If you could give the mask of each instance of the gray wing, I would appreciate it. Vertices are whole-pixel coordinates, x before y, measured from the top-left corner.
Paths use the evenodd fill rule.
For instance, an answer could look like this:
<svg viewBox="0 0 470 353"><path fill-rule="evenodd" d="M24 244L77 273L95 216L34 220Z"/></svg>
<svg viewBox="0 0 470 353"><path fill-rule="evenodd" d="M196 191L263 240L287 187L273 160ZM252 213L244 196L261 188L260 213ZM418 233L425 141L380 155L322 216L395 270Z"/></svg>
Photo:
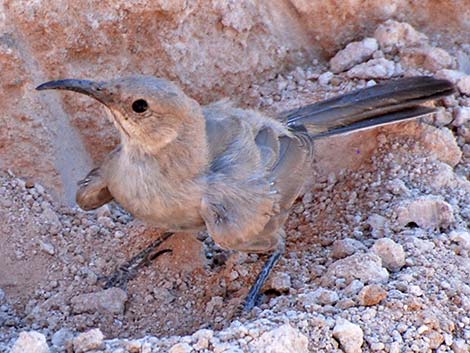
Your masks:
<svg viewBox="0 0 470 353"><path fill-rule="evenodd" d="M305 181L305 169L311 158L311 142L307 135L281 135L271 127L266 126L255 132L248 123L238 119L224 119L215 123L218 127L207 131L214 131L219 135L215 137L209 136L209 142L217 141L218 145L214 147L213 160L210 171L207 177L208 183L207 191L201 202L201 214L212 237L218 244L226 248L247 251L268 251L278 242L276 228L264 237L260 237L267 225L280 214L284 215L301 192ZM235 129L236 134L223 128Z"/></svg>

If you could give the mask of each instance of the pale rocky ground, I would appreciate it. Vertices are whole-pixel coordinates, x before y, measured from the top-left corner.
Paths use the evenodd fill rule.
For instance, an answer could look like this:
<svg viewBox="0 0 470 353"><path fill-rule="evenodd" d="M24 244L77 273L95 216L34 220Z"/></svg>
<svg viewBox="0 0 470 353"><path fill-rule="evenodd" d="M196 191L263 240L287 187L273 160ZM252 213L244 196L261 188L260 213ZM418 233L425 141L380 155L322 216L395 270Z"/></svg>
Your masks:
<svg viewBox="0 0 470 353"><path fill-rule="evenodd" d="M0 178L0 235L0 350L18 352L168 352L175 353L206 352L447 352L462 353L470 350L470 234L467 228L470 221L470 97L470 43L442 49L406 24L387 22L361 42L350 44L328 63L317 62L282 72L247 89L249 104L271 114L398 76L433 74L453 80L459 89L455 95L437 103L439 112L418 122L411 122L323 141L318 145L319 151L343 149L341 154L321 159L314 166L311 191L297 202L287 224L287 250L264 291L263 303L248 314L241 314L238 308L262 263L263 257L221 251L204 233L196 236L179 234L161 247L174 250L155 260L130 283L127 292L117 289L103 290L100 276L108 274L159 235L159 231L147 228L114 205L88 213L59 204L40 183L5 171ZM332 170L325 176L320 170Z"/></svg>

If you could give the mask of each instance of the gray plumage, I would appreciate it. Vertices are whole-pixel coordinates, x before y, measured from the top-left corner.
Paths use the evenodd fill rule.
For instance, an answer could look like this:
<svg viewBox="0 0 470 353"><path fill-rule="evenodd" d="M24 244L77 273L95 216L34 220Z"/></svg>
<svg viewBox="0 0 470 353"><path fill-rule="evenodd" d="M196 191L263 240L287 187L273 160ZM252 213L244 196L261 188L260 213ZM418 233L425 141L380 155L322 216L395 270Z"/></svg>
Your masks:
<svg viewBox="0 0 470 353"><path fill-rule="evenodd" d="M282 228L292 204L303 191L314 155L314 142L316 138L358 130L408 119L432 112L432 108L420 106L421 103L451 94L454 88L448 81L425 77L404 78L357 91L321 102L283 113L275 120L254 111L235 108L225 101L202 107L169 81L151 77L138 76L104 82L77 80L50 81L37 89L65 89L87 94L97 99L108 107L113 121L121 134L121 145L112 152L99 168L93 170L79 185L76 202L85 210L94 209L114 199L138 218L172 231L194 231L206 229L221 247L250 252L269 252L280 246L284 234Z"/></svg>

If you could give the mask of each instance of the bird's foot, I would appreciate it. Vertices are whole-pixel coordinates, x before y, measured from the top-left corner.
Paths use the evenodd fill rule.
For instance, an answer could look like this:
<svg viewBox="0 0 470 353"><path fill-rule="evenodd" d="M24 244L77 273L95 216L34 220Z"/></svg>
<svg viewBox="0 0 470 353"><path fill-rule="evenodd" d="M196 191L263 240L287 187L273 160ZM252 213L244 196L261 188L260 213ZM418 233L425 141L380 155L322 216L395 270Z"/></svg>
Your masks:
<svg viewBox="0 0 470 353"><path fill-rule="evenodd" d="M136 277L140 268L147 266L158 257L162 254L173 251L169 249L158 250L158 247L165 241L171 237L174 233L170 232L166 232L146 248L137 254L128 261L120 266L115 272L108 276L105 276L99 279L105 282L104 287L106 289L113 287L118 287L124 289L126 288L128 282Z"/></svg>

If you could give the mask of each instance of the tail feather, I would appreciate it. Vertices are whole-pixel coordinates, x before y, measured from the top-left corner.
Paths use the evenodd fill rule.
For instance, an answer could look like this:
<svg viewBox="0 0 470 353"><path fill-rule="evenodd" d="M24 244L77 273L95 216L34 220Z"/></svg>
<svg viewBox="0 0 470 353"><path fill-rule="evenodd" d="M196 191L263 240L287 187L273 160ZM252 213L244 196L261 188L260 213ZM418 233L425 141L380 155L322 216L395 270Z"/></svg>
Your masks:
<svg viewBox="0 0 470 353"><path fill-rule="evenodd" d="M417 77L403 78L352 92L344 95L282 113L280 117L290 127L294 129L306 125L308 131L317 136L327 136L390 123L397 121L404 120L430 113L433 109L420 106L419 104L452 94L455 90L453 85L450 81L423 76L425 77Z"/></svg>

